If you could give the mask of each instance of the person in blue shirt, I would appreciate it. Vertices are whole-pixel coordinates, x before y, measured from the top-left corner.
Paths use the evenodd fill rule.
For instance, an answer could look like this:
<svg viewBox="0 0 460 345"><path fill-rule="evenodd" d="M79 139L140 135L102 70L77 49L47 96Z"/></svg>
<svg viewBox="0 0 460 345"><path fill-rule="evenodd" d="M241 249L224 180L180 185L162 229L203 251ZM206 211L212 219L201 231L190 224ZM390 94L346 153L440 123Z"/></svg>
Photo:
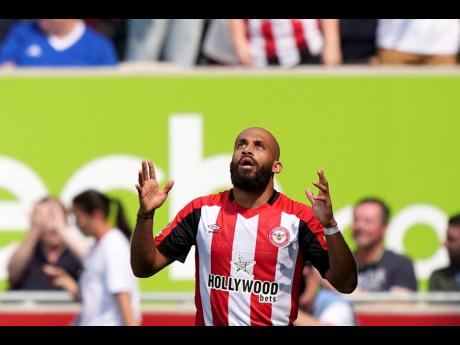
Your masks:
<svg viewBox="0 0 460 345"><path fill-rule="evenodd" d="M20 22L12 28L0 49L0 65L5 66L32 67L80 67L103 66L115 66L118 61L112 42L96 32L79 19L42 19L38 20Z"/></svg>

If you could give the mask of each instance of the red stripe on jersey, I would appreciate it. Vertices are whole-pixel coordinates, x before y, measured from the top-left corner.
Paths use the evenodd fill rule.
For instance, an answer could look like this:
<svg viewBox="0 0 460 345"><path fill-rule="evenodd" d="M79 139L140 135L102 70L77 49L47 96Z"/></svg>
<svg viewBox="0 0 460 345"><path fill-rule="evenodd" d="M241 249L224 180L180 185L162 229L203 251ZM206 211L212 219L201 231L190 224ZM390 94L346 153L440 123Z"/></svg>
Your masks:
<svg viewBox="0 0 460 345"><path fill-rule="evenodd" d="M276 57L276 48L275 39L273 33L273 29L270 20L263 20L261 26L261 30L262 34L265 39L265 45L266 55L268 58L272 58Z"/></svg>
<svg viewBox="0 0 460 345"><path fill-rule="evenodd" d="M303 279L304 257L299 249L297 257L295 269L292 283L291 300L291 309L289 319L289 324L292 324L296 320L298 313L298 306L299 298L301 283L301 279Z"/></svg>
<svg viewBox="0 0 460 345"><path fill-rule="evenodd" d="M302 24L300 20L293 19L292 21L291 19L291 23L293 30L294 36L298 50L301 51L305 51L307 48L307 43Z"/></svg>
<svg viewBox="0 0 460 345"><path fill-rule="evenodd" d="M216 225L225 230L216 235L213 235L211 246L211 274L228 277L230 276L233 242L237 217L237 214L231 206L229 201L225 200L217 218ZM228 305L229 293L226 291L211 289L210 294L210 299L213 321L213 325L228 325ZM203 279L208 279L208 277L203 277ZM223 215L225 211L225 218Z"/></svg>
<svg viewBox="0 0 460 345"><path fill-rule="evenodd" d="M196 281L195 286L195 304L197 309L196 313L195 324L197 326L205 326L205 324L203 314L203 309L201 299L200 289L199 268L199 257L198 250L196 250L195 253L195 277Z"/></svg>
<svg viewBox="0 0 460 345"><path fill-rule="evenodd" d="M275 281L278 251L278 247L274 246L269 239L270 233L273 228L280 226L281 214L277 209L271 209L265 212L262 212L259 216L254 260L255 260L254 270L253 272L255 280L268 281ZM265 303L259 302L259 295L251 294L251 304L250 313L251 325L260 326L273 324L271 321L272 307L271 303Z"/></svg>

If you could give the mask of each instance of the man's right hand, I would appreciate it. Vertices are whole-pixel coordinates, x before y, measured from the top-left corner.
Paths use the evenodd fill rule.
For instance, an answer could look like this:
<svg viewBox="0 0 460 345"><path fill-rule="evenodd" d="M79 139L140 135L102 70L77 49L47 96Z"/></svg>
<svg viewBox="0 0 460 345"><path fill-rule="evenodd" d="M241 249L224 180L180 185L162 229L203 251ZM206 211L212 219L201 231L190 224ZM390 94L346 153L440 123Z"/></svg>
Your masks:
<svg viewBox="0 0 460 345"><path fill-rule="evenodd" d="M142 160L142 170L139 170L138 179L139 184L136 184L136 188L138 192L140 208L139 211L143 217L153 217L154 211L162 205L166 199L170 190L172 189L174 183L173 180L169 180L163 190L161 190L157 181L153 164L151 160Z"/></svg>

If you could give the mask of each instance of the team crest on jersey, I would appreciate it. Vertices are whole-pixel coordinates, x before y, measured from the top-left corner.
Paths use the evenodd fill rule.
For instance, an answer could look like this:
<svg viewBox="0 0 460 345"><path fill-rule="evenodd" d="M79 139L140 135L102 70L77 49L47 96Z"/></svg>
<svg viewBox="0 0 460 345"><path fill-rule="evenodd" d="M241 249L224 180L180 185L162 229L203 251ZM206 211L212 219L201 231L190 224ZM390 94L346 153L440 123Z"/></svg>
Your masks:
<svg viewBox="0 0 460 345"><path fill-rule="evenodd" d="M290 236L289 232L286 228L282 227L275 227L270 231L269 235L269 239L271 243L275 246L279 248L283 248L287 246L289 244Z"/></svg>

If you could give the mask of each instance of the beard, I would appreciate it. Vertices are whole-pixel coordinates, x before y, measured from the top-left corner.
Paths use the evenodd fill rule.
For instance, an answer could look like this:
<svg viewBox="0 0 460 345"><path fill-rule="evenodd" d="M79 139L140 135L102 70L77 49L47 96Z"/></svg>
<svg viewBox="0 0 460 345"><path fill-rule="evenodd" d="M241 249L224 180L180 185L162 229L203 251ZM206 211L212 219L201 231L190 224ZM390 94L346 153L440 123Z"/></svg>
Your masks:
<svg viewBox="0 0 460 345"><path fill-rule="evenodd" d="M256 193L260 193L264 191L270 182L270 179L274 176L271 165L262 165L256 170L254 174L241 172L238 168L239 163L236 163L232 161L230 165L230 171L232 184L236 187L247 192Z"/></svg>

